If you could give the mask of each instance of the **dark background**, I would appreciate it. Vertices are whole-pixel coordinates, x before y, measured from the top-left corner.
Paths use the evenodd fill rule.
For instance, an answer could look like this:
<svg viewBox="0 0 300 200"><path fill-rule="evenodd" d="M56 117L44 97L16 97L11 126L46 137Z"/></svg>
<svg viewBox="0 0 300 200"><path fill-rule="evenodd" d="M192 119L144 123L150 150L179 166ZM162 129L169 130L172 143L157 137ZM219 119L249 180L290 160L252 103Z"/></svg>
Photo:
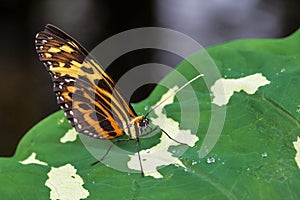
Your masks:
<svg viewBox="0 0 300 200"><path fill-rule="evenodd" d="M0 156L9 156L13 155L18 142L25 133L35 124L58 109L52 87L50 77L40 62L35 52L34 43L35 34L43 28L45 24L51 23L59 27L74 37L89 50L105 39L119 32L133 28L148 26L159 26L173 29L184 33L193 38L205 47L240 38L277 38L289 35L299 27L300 21L300 3L296 0L213 0L209 1L201 0L135 0L128 1L105 0L49 0L31 1L1 0L0 5L0 23L1 27L0 44L0 125L1 129L0 146ZM131 67L153 61L174 66L180 61L172 58L160 62L149 52L133 52L120 58L110 66L109 72L116 80ZM148 87L141 92L136 92L131 101L137 101L146 97L152 87Z"/></svg>

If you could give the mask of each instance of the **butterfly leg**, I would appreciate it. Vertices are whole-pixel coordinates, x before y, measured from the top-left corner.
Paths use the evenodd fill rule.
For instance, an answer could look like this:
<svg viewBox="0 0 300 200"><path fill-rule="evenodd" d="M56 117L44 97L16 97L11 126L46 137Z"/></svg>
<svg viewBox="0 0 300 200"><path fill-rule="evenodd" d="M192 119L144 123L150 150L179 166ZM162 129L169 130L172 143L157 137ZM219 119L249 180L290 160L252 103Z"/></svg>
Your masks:
<svg viewBox="0 0 300 200"><path fill-rule="evenodd" d="M93 166L99 163L100 162L102 162L105 158L116 143L121 142L127 142L132 140L134 139L119 139L114 141L113 141L111 145L109 147L104 155L98 160L91 164Z"/></svg>
<svg viewBox="0 0 300 200"><path fill-rule="evenodd" d="M140 136L144 136L143 137L148 135L152 133L158 129L159 129L170 139L177 143L184 145L188 145L188 144L180 142L171 137L168 133L159 127L156 127L154 128L149 125L148 127L150 128L150 132L147 133Z"/></svg>
<svg viewBox="0 0 300 200"><path fill-rule="evenodd" d="M141 176L144 177L144 173L143 169L142 164L140 153L140 141L138 136L136 139L136 147L138 155L139 162L140 164L141 172Z"/></svg>
<svg viewBox="0 0 300 200"><path fill-rule="evenodd" d="M184 145L188 145L188 144L180 142L171 137L167 132L160 128L161 131L170 139L177 143Z"/></svg>

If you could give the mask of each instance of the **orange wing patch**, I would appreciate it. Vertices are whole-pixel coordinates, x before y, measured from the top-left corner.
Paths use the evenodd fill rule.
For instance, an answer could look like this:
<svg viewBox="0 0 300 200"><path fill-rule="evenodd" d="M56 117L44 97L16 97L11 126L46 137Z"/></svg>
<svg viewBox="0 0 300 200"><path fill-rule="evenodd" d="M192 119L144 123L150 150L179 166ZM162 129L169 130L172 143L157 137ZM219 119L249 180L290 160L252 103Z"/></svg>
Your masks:
<svg viewBox="0 0 300 200"><path fill-rule="evenodd" d="M81 45L72 38L57 28L51 25L47 25L44 30L39 33L36 38L36 50L40 59L44 64L51 75L54 86L54 91L57 97L57 102L64 111L67 118L77 131L95 138L104 139L112 139L124 135L123 129L130 126L131 120L137 116L127 102L116 88L114 82L95 61ZM116 96L111 95L114 92Z"/></svg>

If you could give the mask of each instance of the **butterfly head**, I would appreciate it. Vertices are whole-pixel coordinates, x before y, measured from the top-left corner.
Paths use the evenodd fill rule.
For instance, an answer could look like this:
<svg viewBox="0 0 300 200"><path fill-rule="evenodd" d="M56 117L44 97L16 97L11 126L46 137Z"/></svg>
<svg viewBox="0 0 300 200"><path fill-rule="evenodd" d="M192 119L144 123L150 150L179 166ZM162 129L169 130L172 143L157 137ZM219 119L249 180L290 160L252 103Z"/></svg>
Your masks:
<svg viewBox="0 0 300 200"><path fill-rule="evenodd" d="M149 119L148 119L144 116L139 116L135 117L132 121L133 123L137 125L141 128L147 128L149 125Z"/></svg>
<svg viewBox="0 0 300 200"><path fill-rule="evenodd" d="M143 128L147 128L149 125L149 120L143 116L142 117L139 121L138 123L139 127Z"/></svg>

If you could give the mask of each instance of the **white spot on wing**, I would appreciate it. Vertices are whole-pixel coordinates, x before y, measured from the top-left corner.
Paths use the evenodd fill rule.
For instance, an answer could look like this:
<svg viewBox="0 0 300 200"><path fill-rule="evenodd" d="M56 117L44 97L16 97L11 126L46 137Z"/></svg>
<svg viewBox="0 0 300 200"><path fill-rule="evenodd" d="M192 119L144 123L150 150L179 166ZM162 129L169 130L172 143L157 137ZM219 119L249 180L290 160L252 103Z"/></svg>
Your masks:
<svg viewBox="0 0 300 200"><path fill-rule="evenodd" d="M78 123L78 122L77 118L73 118L74 123Z"/></svg>
<svg viewBox="0 0 300 200"><path fill-rule="evenodd" d="M78 200L87 198L89 195L89 191L87 190L83 187L84 183L83 179L77 174L76 175L77 170L71 164L67 164L58 168L52 167L49 173L47 174L49 178L48 179L45 183L46 186L51 189L50 194L50 199L55 199L74 200Z"/></svg>
<svg viewBox="0 0 300 200"><path fill-rule="evenodd" d="M65 79L65 82L70 83L70 82L74 82L74 79Z"/></svg>

